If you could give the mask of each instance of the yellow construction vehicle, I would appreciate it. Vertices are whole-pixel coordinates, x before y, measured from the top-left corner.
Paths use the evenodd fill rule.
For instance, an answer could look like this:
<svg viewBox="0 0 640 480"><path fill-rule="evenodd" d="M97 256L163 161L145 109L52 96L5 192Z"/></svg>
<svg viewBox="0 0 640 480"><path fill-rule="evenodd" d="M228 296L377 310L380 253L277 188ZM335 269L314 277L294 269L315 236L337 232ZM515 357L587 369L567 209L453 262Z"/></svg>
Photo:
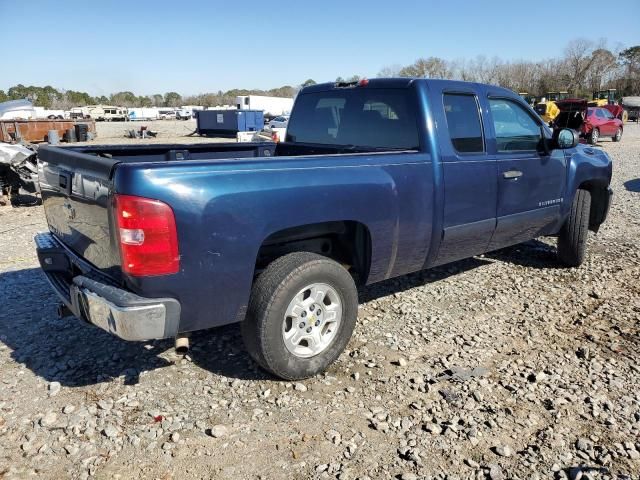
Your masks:
<svg viewBox="0 0 640 480"><path fill-rule="evenodd" d="M546 97L544 97L540 103L536 104L534 108L535 110L545 122L550 123L557 117L560 112L559 108L556 106L555 102L565 100L570 98L568 91L557 91L555 92L547 92Z"/></svg>
<svg viewBox="0 0 640 480"><path fill-rule="evenodd" d="M616 89L607 89L593 92L592 97L592 101L588 102L588 106L593 107L602 107L606 105L613 105L615 102L615 95Z"/></svg>
<svg viewBox="0 0 640 480"><path fill-rule="evenodd" d="M615 116L624 122L628 121L628 112L625 108L616 105L615 96L616 89L608 89L593 92L592 99L588 104L589 107L605 107Z"/></svg>

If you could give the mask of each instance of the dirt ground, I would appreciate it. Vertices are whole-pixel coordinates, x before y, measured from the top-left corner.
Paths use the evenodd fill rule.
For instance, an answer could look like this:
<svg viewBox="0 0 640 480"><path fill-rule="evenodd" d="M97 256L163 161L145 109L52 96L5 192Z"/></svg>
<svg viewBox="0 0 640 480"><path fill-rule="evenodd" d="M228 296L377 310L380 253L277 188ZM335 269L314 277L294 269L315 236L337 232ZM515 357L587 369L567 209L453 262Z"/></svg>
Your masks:
<svg viewBox="0 0 640 480"><path fill-rule="evenodd" d="M143 121L115 122L96 122L96 139L85 144L143 144L150 143L154 144L159 143L199 143L216 142L235 141L235 136L233 139L213 137L202 137L198 135L191 135L196 129L196 122L194 118L190 120L165 120ZM145 127L149 130L157 133L157 137L150 137L143 139L133 139L127 138L127 131L132 130L139 131L141 127ZM79 146L84 143L78 143Z"/></svg>
<svg viewBox="0 0 640 480"><path fill-rule="evenodd" d="M608 221L590 240L588 261L578 269L562 268L556 261L554 239L542 239L362 289L358 325L347 350L327 373L300 383L275 380L257 368L246 354L236 325L194 334L189 355L177 356L170 340L141 343L127 343L73 318L56 318L57 299L38 267L31 237L47 227L42 206L0 207L0 478L301 479L315 478L362 479L639 479L640 475L640 126L628 124L621 143L605 140L599 145L613 157L615 198ZM160 133L156 142L183 141L194 122L150 122ZM125 124L99 124L99 141L118 142Z"/></svg>

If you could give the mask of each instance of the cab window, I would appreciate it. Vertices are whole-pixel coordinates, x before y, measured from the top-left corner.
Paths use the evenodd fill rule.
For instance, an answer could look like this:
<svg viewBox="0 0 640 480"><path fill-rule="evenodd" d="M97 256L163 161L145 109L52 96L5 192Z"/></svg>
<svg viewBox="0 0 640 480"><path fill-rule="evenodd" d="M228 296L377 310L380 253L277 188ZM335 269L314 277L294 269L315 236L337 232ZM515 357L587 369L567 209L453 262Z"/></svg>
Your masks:
<svg viewBox="0 0 640 480"><path fill-rule="evenodd" d="M526 110L515 101L507 99L489 99L491 113L496 137L497 149L499 152L522 151L529 151L537 149L541 139L541 133L540 126Z"/></svg>
<svg viewBox="0 0 640 480"><path fill-rule="evenodd" d="M444 94L443 99L447 125L452 144L456 151L460 153L480 153L484 152L484 143L480 116L476 96L471 94Z"/></svg>

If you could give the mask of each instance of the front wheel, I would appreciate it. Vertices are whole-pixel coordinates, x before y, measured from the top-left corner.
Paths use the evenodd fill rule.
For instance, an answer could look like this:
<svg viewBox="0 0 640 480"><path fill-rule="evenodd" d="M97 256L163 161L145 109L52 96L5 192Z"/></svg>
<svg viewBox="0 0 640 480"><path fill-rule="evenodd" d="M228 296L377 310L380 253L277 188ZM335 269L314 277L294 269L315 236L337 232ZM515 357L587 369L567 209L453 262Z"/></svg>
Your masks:
<svg viewBox="0 0 640 480"><path fill-rule="evenodd" d="M346 269L331 259L309 252L298 252L283 256L271 263L258 278L253 287L247 315L241 326L242 333L246 348L253 359L263 368L276 376L289 380L308 378L323 371L339 357L351 337L356 321L358 305L357 290L353 279Z"/></svg>
<svg viewBox="0 0 640 480"><path fill-rule="evenodd" d="M568 266L575 267L580 266L583 262L585 257L587 244L590 212L591 200L590 192L586 190L578 189L574 198L569 216L560 231L557 250L560 261Z"/></svg>
<svg viewBox="0 0 640 480"><path fill-rule="evenodd" d="M590 133L588 137L588 143L592 145L596 145L599 139L599 129L594 127Z"/></svg>
<svg viewBox="0 0 640 480"><path fill-rule="evenodd" d="M612 139L614 142L618 142L621 140L622 134L622 128L619 127L616 132L616 133Z"/></svg>

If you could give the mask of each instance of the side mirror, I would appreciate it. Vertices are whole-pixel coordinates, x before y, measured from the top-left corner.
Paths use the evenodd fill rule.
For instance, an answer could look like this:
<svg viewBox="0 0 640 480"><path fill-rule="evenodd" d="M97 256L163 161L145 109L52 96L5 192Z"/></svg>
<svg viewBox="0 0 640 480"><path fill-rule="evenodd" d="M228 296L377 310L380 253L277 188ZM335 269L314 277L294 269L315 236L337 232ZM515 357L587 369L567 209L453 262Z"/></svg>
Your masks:
<svg viewBox="0 0 640 480"><path fill-rule="evenodd" d="M568 128L561 128L563 129L555 130L553 136L555 145L561 149L566 149L573 148L577 146L579 142L579 133L575 130Z"/></svg>

